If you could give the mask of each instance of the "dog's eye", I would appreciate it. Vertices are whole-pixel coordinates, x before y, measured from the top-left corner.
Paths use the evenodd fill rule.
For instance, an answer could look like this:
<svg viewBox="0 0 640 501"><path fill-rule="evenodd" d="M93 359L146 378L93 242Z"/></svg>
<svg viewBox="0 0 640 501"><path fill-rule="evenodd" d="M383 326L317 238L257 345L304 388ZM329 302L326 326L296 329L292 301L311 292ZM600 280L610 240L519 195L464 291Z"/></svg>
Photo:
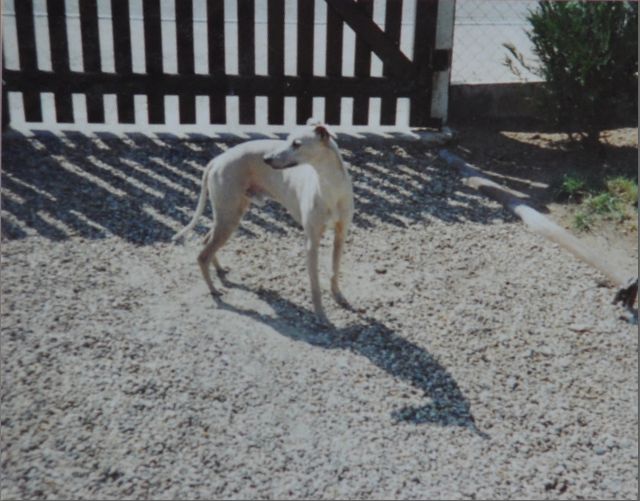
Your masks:
<svg viewBox="0 0 640 501"><path fill-rule="evenodd" d="M302 143L298 140L297 140L293 142L292 146L294 149L298 149L301 145Z"/></svg>

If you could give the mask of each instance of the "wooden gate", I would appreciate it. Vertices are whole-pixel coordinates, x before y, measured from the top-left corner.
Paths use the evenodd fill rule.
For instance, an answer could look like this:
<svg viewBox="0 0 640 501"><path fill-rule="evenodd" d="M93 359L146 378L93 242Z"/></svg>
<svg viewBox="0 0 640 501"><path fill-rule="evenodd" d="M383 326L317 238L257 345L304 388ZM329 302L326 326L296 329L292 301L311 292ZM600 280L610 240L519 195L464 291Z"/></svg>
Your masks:
<svg viewBox="0 0 640 501"><path fill-rule="evenodd" d="M15 97L7 107L8 93L21 93L25 123L43 123L44 92L54 107L54 122L61 124L105 124L105 109L117 108L117 124L136 124L137 96L146 96L147 124L166 124L170 113L177 114L177 124L197 124L199 96L209 96L207 124L230 124L229 98L237 99L237 121L240 125L303 123L313 114L315 98L323 98L323 119L330 124L341 124L345 99L352 99L351 125L398 125L398 99L408 102L405 119L410 127L440 127L445 117L453 22L453 0L280 0L46 0L39 0L46 8L46 21L40 34L34 20L34 0L13 0L15 26L12 32L11 15L5 15L3 54L3 95L5 120L13 120ZM401 30L412 22L413 32L410 56L401 50ZM199 44L206 47L206 72L196 71L194 48L199 49ZM266 48L255 34L265 27L256 22L256 10L266 15ZM345 25L355 32L354 54L345 53ZM167 70L167 39L175 40L175 68ZM266 72L256 72L256 53L266 53ZM42 41L48 31L50 66L44 64ZM287 119L285 100L294 97L295 118ZM144 68L134 68L132 54L143 53ZM265 117L257 117L256 97L266 104ZM70 38L74 22L79 27L78 48ZM141 9L140 30L134 29L134 8ZM177 111L169 110L166 96L177 96ZM353 59L353 71L345 73L344 53ZM113 66L105 69L104 52L112 50ZM379 58L378 75L371 73L373 55ZM194 20L206 24L206 29L194 33ZM105 34L105 17L111 25L111 42ZM294 71L285 69L292 66L292 41L296 45ZM377 118L371 122L371 104L378 106ZM323 47L316 34L326 25ZM237 68L229 70L230 57L237 57ZM314 19L322 6L327 20ZM230 21L229 9L238 13L235 23ZM112 96L115 107L105 102L105 96ZM75 61L70 54L75 51L82 61ZM174 28L167 28L167 11ZM378 23L373 18L374 3L378 14ZM76 5L77 11L69 12L69 5ZM325 66L319 75L315 66ZM200 18L194 19L194 6ZM295 13L295 26L289 23ZM405 18L413 11L413 20Z"/></svg>

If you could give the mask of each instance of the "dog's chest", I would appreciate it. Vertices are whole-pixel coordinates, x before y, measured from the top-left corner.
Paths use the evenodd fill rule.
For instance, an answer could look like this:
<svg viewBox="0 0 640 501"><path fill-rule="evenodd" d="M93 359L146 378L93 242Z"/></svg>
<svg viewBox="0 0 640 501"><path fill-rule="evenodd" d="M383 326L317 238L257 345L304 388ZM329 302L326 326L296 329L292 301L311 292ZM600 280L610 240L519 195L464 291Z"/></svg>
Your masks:
<svg viewBox="0 0 640 501"><path fill-rule="evenodd" d="M338 166L332 165L321 168L317 168L309 164L305 164L282 172L285 189L277 199L286 207L303 226L305 221L313 220L323 224L330 224L340 219L342 208L349 205L349 199L352 195L351 181L347 173Z"/></svg>
<svg viewBox="0 0 640 501"><path fill-rule="evenodd" d="M316 203L324 209L328 222L333 223L340 219L340 208L348 196L349 198L351 191L351 183L349 177L343 172L337 172L335 175L319 176L317 182Z"/></svg>

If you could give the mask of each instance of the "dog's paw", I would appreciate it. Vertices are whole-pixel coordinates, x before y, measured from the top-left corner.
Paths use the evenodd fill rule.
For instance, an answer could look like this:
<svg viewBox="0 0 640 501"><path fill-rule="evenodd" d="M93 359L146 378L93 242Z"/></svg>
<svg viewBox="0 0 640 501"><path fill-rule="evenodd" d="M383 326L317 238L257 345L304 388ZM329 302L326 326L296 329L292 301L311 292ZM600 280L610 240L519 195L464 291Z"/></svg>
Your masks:
<svg viewBox="0 0 640 501"><path fill-rule="evenodd" d="M332 325L328 319L328 318L324 312L316 312L316 323L323 327L329 327Z"/></svg>
<svg viewBox="0 0 640 501"><path fill-rule="evenodd" d="M338 305L348 310L353 310L353 308L347 299L343 296L341 292L337 292L333 294L333 296Z"/></svg>
<svg viewBox="0 0 640 501"><path fill-rule="evenodd" d="M217 275L221 278L225 278L228 274L230 271L231 270L227 267L223 267L222 266L215 268Z"/></svg>

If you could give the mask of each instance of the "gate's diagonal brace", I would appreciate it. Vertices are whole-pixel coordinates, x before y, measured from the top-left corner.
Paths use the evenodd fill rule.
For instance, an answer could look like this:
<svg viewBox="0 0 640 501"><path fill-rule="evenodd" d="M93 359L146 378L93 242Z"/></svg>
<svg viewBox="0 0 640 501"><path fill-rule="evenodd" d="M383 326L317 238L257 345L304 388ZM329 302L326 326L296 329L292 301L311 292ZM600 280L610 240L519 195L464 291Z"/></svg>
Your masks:
<svg viewBox="0 0 640 501"><path fill-rule="evenodd" d="M440 157L450 165L456 168L463 177L467 185L496 200L516 215L534 232L556 243L573 255L597 269L610 279L618 288L613 303L620 303L626 308L630 315L629 319L633 324L638 322L638 311L633 309L638 291L638 278L629 278L610 266L606 259L594 253L573 235L534 209L524 204L517 194L485 177L482 172L455 155L446 150L440 150Z"/></svg>
<svg viewBox="0 0 640 501"><path fill-rule="evenodd" d="M378 26L371 18L364 14L353 0L325 0L329 7L336 11L353 30L353 31L369 45L371 49L382 61L390 70L394 76L409 79L415 78L416 70L413 63Z"/></svg>

